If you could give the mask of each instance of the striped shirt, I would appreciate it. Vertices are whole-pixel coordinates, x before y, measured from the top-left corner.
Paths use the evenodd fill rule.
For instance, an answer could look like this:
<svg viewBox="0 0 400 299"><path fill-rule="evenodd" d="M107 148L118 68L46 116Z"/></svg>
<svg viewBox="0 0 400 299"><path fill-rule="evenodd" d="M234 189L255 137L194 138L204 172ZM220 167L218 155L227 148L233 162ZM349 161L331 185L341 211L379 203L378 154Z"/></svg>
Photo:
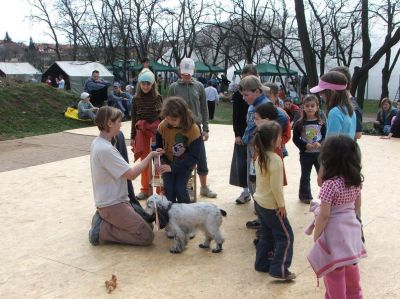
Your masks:
<svg viewBox="0 0 400 299"><path fill-rule="evenodd" d="M134 97L132 105L131 118L132 116L131 133L131 139L134 139L136 136L136 122L140 120L144 120L149 122L153 122L159 119L162 106L162 97L159 95L155 97L149 93L142 97Z"/></svg>

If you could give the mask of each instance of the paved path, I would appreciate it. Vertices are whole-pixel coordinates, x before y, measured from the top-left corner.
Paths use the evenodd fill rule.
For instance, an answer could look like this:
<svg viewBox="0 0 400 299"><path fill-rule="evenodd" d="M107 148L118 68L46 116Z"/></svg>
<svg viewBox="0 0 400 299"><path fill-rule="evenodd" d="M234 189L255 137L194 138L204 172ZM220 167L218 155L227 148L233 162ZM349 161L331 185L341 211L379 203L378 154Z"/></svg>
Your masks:
<svg viewBox="0 0 400 299"><path fill-rule="evenodd" d="M19 139L4 141L0 141L0 172L12 170L67 159L90 154L89 153L90 144L94 137L90 136L74 134L62 132L60 133L36 136Z"/></svg>

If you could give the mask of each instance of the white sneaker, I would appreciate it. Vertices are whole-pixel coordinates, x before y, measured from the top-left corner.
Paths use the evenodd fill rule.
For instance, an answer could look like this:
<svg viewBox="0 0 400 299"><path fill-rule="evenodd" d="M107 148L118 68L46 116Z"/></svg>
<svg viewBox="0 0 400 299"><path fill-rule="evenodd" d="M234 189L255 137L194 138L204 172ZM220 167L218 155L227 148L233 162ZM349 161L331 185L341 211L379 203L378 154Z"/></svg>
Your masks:
<svg viewBox="0 0 400 299"><path fill-rule="evenodd" d="M250 195L248 192L242 192L239 197L235 200L237 204L244 204L250 201L251 200Z"/></svg>
<svg viewBox="0 0 400 299"><path fill-rule="evenodd" d="M207 186L203 187L201 187L200 190L200 195L210 198L215 198L217 197L217 193L214 192Z"/></svg>

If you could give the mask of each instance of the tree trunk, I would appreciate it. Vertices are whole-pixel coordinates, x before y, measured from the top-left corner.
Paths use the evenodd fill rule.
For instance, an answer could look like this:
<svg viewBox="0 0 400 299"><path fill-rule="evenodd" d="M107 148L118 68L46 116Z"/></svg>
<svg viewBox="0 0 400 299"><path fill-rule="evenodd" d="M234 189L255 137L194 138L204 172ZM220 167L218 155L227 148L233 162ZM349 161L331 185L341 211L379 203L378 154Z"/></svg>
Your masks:
<svg viewBox="0 0 400 299"><path fill-rule="evenodd" d="M307 74L309 88L318 84L318 76L316 62L316 58L311 45L308 32L307 25L305 17L305 12L303 0L295 0L295 4L296 18L298 27L299 39L301 44L304 60L304 62Z"/></svg>
<svg viewBox="0 0 400 299"><path fill-rule="evenodd" d="M388 86L390 78L390 70L389 72L391 55L391 51L390 48L386 54L385 60L385 64L382 70L382 87L380 100L386 97L389 97L389 90Z"/></svg>
<svg viewBox="0 0 400 299"><path fill-rule="evenodd" d="M368 74L369 69L370 69L377 64L383 55L390 49L400 41L400 27L398 27L393 35L390 39L386 40L384 44L379 48L367 63L362 65L362 66L359 70L354 72L352 79L351 89L351 93L354 94L360 84L362 78L364 74Z"/></svg>
<svg viewBox="0 0 400 299"><path fill-rule="evenodd" d="M369 30L368 25L369 27L368 10L368 0L362 0L361 6L362 12L361 10L362 33L362 46L363 50L362 57L362 65L365 66L370 60L371 44L369 36ZM364 98L367 80L368 80L368 73L369 69L362 72L363 68L361 68L358 73L360 80L358 86L354 86L357 88L357 101L361 109L363 108ZM356 93L351 93L354 94Z"/></svg>

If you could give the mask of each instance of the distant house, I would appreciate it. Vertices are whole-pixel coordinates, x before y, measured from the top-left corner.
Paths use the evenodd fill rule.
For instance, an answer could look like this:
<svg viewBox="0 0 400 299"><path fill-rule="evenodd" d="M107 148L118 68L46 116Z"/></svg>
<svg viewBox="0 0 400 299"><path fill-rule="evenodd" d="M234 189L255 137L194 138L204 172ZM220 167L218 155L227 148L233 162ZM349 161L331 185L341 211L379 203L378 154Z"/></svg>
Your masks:
<svg viewBox="0 0 400 299"><path fill-rule="evenodd" d="M15 79L25 81L40 81L42 73L30 64L25 62L0 62L0 76L9 79Z"/></svg>
<svg viewBox="0 0 400 299"><path fill-rule="evenodd" d="M42 78L43 83L50 75L54 85L55 81L55 78L62 74L66 83L66 89L71 91L76 94L80 94L83 91L86 80L91 77L92 71L97 70L100 72L100 77L103 79L113 83L114 79L113 75L105 66L98 62L82 61L56 61L43 73Z"/></svg>

